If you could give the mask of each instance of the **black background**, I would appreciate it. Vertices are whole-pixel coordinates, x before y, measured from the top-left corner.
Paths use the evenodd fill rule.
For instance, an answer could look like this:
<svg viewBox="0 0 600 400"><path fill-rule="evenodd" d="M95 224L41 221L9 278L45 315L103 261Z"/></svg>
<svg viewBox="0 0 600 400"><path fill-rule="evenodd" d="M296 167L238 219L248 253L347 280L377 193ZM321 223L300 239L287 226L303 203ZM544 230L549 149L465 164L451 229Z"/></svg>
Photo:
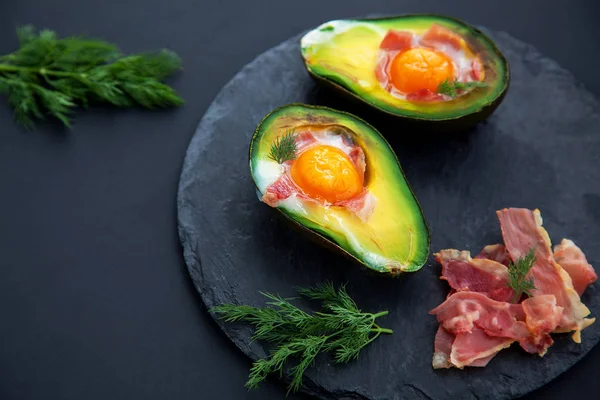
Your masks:
<svg viewBox="0 0 600 400"><path fill-rule="evenodd" d="M594 94L600 97L599 6L596 1L365 1L266 1L122 0L118 1L46 0L0 0L0 55L12 51L16 45L14 26L30 23L65 34L86 34L114 41L126 52L168 47L183 56L185 70L170 82L188 102L179 110L152 112L96 108L78 113L72 132L53 124L46 124L31 132L24 132L11 121L11 112L4 100L0 101L0 399L251 399L284 398L284 388L274 382L248 394L243 387L250 362L225 338L207 314L188 277L177 236L175 197L183 155L200 118L223 84L256 55L303 30L330 19L381 13L432 12L449 14L496 30L503 30L533 45L568 69ZM526 398L545 399L600 392L600 381L596 378L600 363L600 348L595 349L570 371Z"/></svg>

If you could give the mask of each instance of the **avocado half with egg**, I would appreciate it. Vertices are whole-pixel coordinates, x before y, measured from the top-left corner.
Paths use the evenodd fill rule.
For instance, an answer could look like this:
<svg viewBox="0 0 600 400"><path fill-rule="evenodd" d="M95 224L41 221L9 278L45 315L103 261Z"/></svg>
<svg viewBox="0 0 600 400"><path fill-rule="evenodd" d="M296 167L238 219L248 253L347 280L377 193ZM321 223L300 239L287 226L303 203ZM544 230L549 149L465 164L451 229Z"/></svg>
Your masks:
<svg viewBox="0 0 600 400"><path fill-rule="evenodd" d="M419 204L408 183L397 158L391 147L378 131L364 121L350 114L323 107L300 104L291 104L273 110L258 125L250 143L250 170L261 201L277 209L298 226L323 239L336 249L352 257L371 270L383 273L395 274L419 270L428 258L430 241L428 228Z"/></svg>
<svg viewBox="0 0 600 400"><path fill-rule="evenodd" d="M509 86L509 67L505 58L489 37L476 28L459 20L445 16L424 14L374 19L340 20L330 21L307 33L301 40L301 52L307 69L312 76L345 92L372 106L389 114L414 121L432 122L436 125L452 123L464 127L487 118L501 102Z"/></svg>

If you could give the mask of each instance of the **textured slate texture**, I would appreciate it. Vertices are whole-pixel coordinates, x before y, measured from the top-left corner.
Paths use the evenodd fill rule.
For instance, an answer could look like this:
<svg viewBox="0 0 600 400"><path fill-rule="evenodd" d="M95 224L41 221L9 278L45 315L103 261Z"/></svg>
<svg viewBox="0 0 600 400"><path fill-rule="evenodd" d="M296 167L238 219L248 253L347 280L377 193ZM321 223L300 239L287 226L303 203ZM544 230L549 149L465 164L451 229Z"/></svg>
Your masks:
<svg viewBox="0 0 600 400"><path fill-rule="evenodd" d="M505 101L488 121L465 133L450 135L423 134L316 86L305 71L299 53L297 36L255 58L224 87L202 120L188 150L181 177L178 199L179 230L185 257L192 279L208 308L226 302L263 305L259 290L293 296L292 286L313 284L328 279L336 283L349 282L349 291L365 311L390 310L390 315L380 320L382 326L395 329L394 336L382 336L362 353L359 361L344 366L330 365L328 358L320 358L306 376L304 391L325 399L497 399L517 397L543 385L573 365L600 339L600 322L585 330L581 346L574 343L565 335L555 335L556 342L544 359L527 354L516 346L502 352L484 369L434 371L430 365L437 322L427 312L443 301L448 289L439 279L440 267L431 260L420 272L395 279L374 276L292 231L276 212L258 201L248 169L248 145L255 126L273 108L291 102L320 104L356 113L377 127L393 145L424 212L432 233L432 252L446 247L479 251L484 245L501 241L495 210L505 207L540 208L546 226L554 243L567 236L582 247L591 263L600 266L600 104L564 70L530 46L500 32L492 36L511 64L512 83ZM265 356L268 349L249 340L251 332L246 326L217 322L233 342L252 359ZM595 316L600 310L600 298L597 287L591 287L582 297Z"/></svg>

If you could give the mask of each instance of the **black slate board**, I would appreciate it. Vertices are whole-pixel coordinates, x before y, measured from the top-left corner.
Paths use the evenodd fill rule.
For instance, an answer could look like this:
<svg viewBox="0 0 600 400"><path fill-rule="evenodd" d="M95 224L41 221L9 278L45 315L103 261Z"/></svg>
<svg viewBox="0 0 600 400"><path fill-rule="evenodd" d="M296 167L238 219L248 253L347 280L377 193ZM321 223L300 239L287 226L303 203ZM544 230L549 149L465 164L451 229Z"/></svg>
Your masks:
<svg viewBox="0 0 600 400"><path fill-rule="evenodd" d="M501 241L495 210L505 207L540 208L554 243L567 236L582 247L591 263L600 266L600 105L570 74L530 46L502 33L493 33L493 37L510 62L513 80L507 98L494 115L486 122L463 134L431 136L417 133L359 105L348 102L315 85L305 72L299 53L298 36L262 54L240 71L221 91L202 120L189 147L182 172L178 196L179 229L185 257L192 279L208 308L226 302L264 305L259 290L293 296L292 286L310 285L328 279L335 283L348 282L350 291L364 311L390 310L390 315L381 320L381 325L396 330L394 336L382 336L360 355L360 361L344 366L331 365L324 357L306 374L304 391L324 399L500 399L520 396L550 381L583 357L600 338L600 322L583 331L583 343L577 346L567 335L555 335L555 344L544 358L527 354L515 346L500 353L485 369L434 371L430 365L437 322L427 312L443 301L448 289L438 278L441 269L431 259L420 272L393 279L369 275L355 265L299 236L270 209L258 201L248 169L248 144L256 124L273 108L291 102L320 104L356 113L377 127L392 143L425 213L432 235L432 252L444 248L466 249L477 253L484 245ZM252 359L267 355L260 343L250 343L251 330L244 325L218 323L231 340ZM583 299L595 316L600 310L598 290L594 285L584 294Z"/></svg>

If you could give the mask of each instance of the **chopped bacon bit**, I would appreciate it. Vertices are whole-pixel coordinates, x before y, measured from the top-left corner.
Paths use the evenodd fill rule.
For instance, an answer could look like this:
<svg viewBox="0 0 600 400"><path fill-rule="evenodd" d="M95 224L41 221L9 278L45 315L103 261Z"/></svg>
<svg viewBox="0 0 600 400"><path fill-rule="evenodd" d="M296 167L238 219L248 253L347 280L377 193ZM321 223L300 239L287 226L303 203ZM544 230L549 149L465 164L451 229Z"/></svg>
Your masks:
<svg viewBox="0 0 600 400"><path fill-rule="evenodd" d="M491 245L485 246L479 254L474 258L483 258L492 260L502 264L508 267L511 260L505 246L501 244Z"/></svg>
<svg viewBox="0 0 600 400"><path fill-rule="evenodd" d="M380 44L379 48L385 50L392 51L397 50L402 51L411 48L413 39L413 33L408 31L389 30L388 32Z"/></svg>
<svg viewBox="0 0 600 400"><path fill-rule="evenodd" d="M362 194L352 199L341 202L333 204L336 206L341 206L356 214L362 221L367 221L370 216L374 210L376 200L375 197L366 190L364 190Z"/></svg>
<svg viewBox="0 0 600 400"><path fill-rule="evenodd" d="M317 141L313 135L310 131L306 130L297 134L295 140L297 153L301 152L308 147Z"/></svg>
<svg viewBox="0 0 600 400"><path fill-rule="evenodd" d="M469 251L447 250L443 250L435 254L435 258L442 266L442 279L447 280L451 288L460 291L469 291L482 293L494 300L501 301L509 301L514 295L514 291L508 287L509 278L507 267L495 261L485 258L481 258L471 259Z"/></svg>
<svg viewBox="0 0 600 400"><path fill-rule="evenodd" d="M364 176L366 169L366 160L365 155L363 149L359 146L355 146L350 152L349 156L351 160L355 166L358 172L362 182L364 182Z"/></svg>
<svg viewBox="0 0 600 400"><path fill-rule="evenodd" d="M286 199L291 196L294 192L298 192L296 188L290 177L286 174L282 174L274 183L269 186L262 197L262 201L272 207L276 207L280 201Z"/></svg>
<svg viewBox="0 0 600 400"><path fill-rule="evenodd" d="M390 61L390 56L388 52L380 52L375 68L375 74L376 78L382 87L388 90L391 85L389 79L387 71L388 69L388 65Z"/></svg>
<svg viewBox="0 0 600 400"><path fill-rule="evenodd" d="M471 70L470 74L473 81L481 81L483 74L483 67L481 63L478 58L474 58L471 64Z"/></svg>
<svg viewBox="0 0 600 400"><path fill-rule="evenodd" d="M575 245L575 243L567 239L563 239L560 245L555 246L554 251L554 257L557 263L570 275L574 289L581 296L585 290L589 285L597 280L597 275L593 267L588 262L584 254L579 247Z"/></svg>
<svg viewBox="0 0 600 400"><path fill-rule="evenodd" d="M533 291L534 296L545 294L554 294L558 306L564 309L558 329L563 332L575 331L573 340L580 343L580 331L593 323L594 319L586 318L590 313L589 309L583 304L573 286L570 276L554 259L550 246L550 241L547 233L543 227L539 210L514 209L504 209L497 212L500 222L502 233L506 247L512 259L516 260L528 253L530 249L535 248L536 262L528 274L533 278L537 290Z"/></svg>
<svg viewBox="0 0 600 400"><path fill-rule="evenodd" d="M443 44L448 45L454 49L459 50L461 49L463 40L462 40L461 36L449 29L438 24L434 24L426 31L421 40L421 44L433 47L437 44Z"/></svg>
<svg viewBox="0 0 600 400"><path fill-rule="evenodd" d="M349 200L347 200L335 203L336 206L341 206L345 207L351 211L356 212L360 211L364 205L365 204L367 191L365 190L359 195Z"/></svg>
<svg viewBox="0 0 600 400"><path fill-rule="evenodd" d="M428 89L423 89L416 92L410 93L406 95L406 99L410 101L421 101L425 102L434 101L438 101L443 99L443 96Z"/></svg>

